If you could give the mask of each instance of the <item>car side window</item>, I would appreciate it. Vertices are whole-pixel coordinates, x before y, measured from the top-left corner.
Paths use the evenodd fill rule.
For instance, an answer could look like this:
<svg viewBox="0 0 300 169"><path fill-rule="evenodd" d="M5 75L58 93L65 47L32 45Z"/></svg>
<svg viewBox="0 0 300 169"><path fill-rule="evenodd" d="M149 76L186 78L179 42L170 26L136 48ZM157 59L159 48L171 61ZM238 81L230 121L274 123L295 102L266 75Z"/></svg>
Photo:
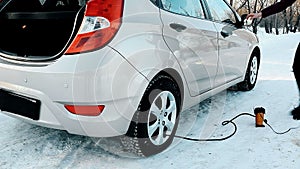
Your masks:
<svg viewBox="0 0 300 169"><path fill-rule="evenodd" d="M236 23L236 17L234 13L230 7L229 7L227 3L224 2L224 0L209 0L207 1L213 20L215 21L219 21L227 23L234 24Z"/></svg>
<svg viewBox="0 0 300 169"><path fill-rule="evenodd" d="M157 0L150 0L152 3L157 4Z"/></svg>
<svg viewBox="0 0 300 169"><path fill-rule="evenodd" d="M187 16L204 19L205 17L204 13L200 0L164 0L160 1L162 2L163 9L171 12L174 13Z"/></svg>

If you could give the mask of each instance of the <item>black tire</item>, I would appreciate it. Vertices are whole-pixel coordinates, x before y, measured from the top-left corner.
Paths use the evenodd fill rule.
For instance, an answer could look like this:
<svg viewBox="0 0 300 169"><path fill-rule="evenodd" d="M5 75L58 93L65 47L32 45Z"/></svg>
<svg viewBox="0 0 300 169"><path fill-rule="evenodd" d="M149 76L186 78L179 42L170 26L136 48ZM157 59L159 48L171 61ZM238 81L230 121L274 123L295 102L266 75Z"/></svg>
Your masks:
<svg viewBox="0 0 300 169"><path fill-rule="evenodd" d="M137 111L134 115L126 136L122 140L125 149L131 153L135 154L139 157L145 157L153 155L161 152L170 146L173 140L178 124L181 99L180 91L178 86L176 82L171 78L167 76L163 75L158 75L151 81L146 90L143 96ZM156 128L152 133L150 130L151 127ZM168 107L171 111L167 112ZM162 105L166 105L164 109ZM166 102L161 101L165 100ZM162 138L161 140L158 138Z"/></svg>
<svg viewBox="0 0 300 169"><path fill-rule="evenodd" d="M253 89L255 87L257 80L258 73L260 61L258 56L254 53L250 58L248 65L247 70L244 81L241 82L237 84L238 90L243 91L249 91Z"/></svg>

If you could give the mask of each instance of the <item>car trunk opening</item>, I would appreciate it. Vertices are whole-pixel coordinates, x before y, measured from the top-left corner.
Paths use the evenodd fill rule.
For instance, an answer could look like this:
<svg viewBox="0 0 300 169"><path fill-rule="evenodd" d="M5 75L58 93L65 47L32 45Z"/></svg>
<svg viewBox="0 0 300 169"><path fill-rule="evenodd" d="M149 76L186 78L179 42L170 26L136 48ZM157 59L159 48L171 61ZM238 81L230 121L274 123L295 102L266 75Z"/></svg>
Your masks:
<svg viewBox="0 0 300 169"><path fill-rule="evenodd" d="M58 56L64 52L76 34L81 24L84 13L84 11L86 0L3 0L0 4L0 55L21 60L46 60L58 57Z"/></svg>

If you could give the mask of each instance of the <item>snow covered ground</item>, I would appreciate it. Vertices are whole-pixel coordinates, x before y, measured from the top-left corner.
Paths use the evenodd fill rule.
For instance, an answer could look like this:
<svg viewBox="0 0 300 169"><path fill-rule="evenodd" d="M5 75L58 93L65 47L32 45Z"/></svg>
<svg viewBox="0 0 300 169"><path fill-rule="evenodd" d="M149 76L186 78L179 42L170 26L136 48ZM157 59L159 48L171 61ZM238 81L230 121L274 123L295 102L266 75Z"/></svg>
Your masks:
<svg viewBox="0 0 300 169"><path fill-rule="evenodd" d="M300 128L283 135L277 135L269 128L256 128L254 117L242 116L235 121L239 129L234 136L224 141L216 142L197 142L187 141L175 138L174 142L168 150L160 154L147 158L139 159L124 157L118 149L118 144L111 139L103 139L97 140L87 137L72 135L62 131L35 126L0 114L0 169L12 168L21 169L25 168L93 168L97 169L102 168L108 169L117 168L136 168L140 169L149 168L160 168L164 169L171 168L236 169L248 169L275 168L298 169L300 165ZM255 107L263 107L267 110L265 116L274 129L280 132L292 127L300 126L300 121L293 120L289 111L298 104L298 92L291 69L293 59L296 48L300 40L300 33L276 36L259 33L263 55L257 85L251 92L225 91L205 101L182 114L179 129L176 135L186 135L198 138L219 138L232 134L233 126L222 126L221 122L232 118L242 112L248 112L252 114Z"/></svg>

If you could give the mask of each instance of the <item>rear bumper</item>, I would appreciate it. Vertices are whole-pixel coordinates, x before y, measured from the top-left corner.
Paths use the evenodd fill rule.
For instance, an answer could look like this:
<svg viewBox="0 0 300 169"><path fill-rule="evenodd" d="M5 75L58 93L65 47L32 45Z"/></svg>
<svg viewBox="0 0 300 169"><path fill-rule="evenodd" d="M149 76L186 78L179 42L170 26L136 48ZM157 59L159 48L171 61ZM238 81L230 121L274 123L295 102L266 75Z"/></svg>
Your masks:
<svg viewBox="0 0 300 169"><path fill-rule="evenodd" d="M31 66L10 64L0 59L0 89L14 93L26 97L35 99L41 101L39 119L35 120L16 114L4 111L2 113L24 120L30 123L52 128L66 130L70 133L95 137L107 137L125 134L135 111L142 96L142 92L149 82L116 52L107 47L101 50L89 53L75 55L63 56L57 61L50 63L46 66ZM94 117L81 116L72 114L67 111L64 106L65 104L86 105L105 105L105 108L101 115Z"/></svg>

